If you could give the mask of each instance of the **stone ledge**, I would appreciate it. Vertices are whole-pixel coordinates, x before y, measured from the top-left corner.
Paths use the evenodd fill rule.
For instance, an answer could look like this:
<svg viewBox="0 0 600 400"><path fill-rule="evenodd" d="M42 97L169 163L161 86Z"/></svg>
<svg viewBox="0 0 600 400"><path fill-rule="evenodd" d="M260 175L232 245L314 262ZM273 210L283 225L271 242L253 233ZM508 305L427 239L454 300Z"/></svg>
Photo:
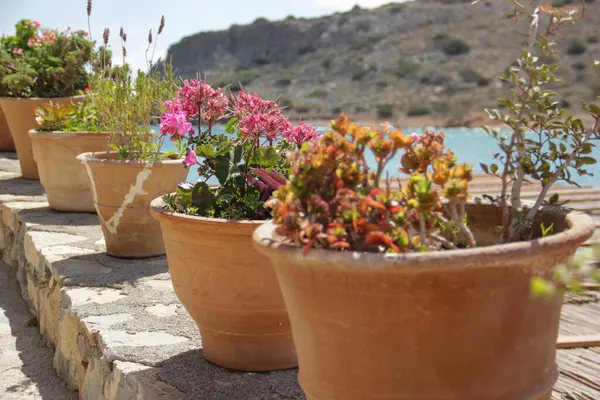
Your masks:
<svg viewBox="0 0 600 400"><path fill-rule="evenodd" d="M245 373L229 371L210 364L202 356L198 329L176 297L171 284L165 256L142 260L122 260L106 255L101 231L95 214L58 213L49 209L40 182L20 179L17 161L0 153L0 250L3 260L17 276L24 297L33 315L37 317L41 333L50 347L54 348L53 366L71 390L79 390L80 398L93 400L110 399L256 399L304 399L297 382L295 370L267 373Z"/></svg>

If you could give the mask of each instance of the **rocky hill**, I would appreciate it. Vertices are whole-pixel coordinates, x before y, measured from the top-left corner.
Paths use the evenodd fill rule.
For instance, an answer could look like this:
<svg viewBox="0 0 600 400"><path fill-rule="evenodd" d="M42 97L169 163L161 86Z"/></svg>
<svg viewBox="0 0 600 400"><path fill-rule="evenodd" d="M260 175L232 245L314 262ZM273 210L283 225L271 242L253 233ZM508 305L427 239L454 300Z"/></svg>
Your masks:
<svg viewBox="0 0 600 400"><path fill-rule="evenodd" d="M495 106L497 98L507 91L498 77L518 55L525 42L526 25L515 26L505 18L509 1L491 0L472 7L471 0L418 0L408 3L393 3L374 9L355 8L348 12L311 19L289 17L282 21L257 20L249 25L232 27L226 31L203 32L187 37L170 47L168 54L178 74L185 78L195 77L200 72L209 82L219 85L232 84L232 90L242 87L268 97L280 97L291 113L307 118L328 118L342 111L367 119L379 117L393 120L409 116L432 116L462 123L488 106ZM563 104L576 107L580 99L592 99L600 93L600 75L592 70L593 59L600 57L600 2L587 0L589 9L583 21L565 30L559 49L566 54L558 64L568 85L564 87ZM573 0L554 0L555 3L566 4Z"/></svg>

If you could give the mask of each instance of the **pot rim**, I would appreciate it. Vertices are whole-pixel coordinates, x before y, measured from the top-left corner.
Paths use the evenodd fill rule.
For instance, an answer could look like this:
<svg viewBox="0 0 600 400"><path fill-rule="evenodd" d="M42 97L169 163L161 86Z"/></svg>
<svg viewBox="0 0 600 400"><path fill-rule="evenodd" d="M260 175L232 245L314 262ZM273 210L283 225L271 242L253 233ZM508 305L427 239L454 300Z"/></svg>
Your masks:
<svg viewBox="0 0 600 400"><path fill-rule="evenodd" d="M58 137L56 138L79 136L109 136L113 133L109 132L76 132L54 131L40 131L33 129L28 132L29 137Z"/></svg>
<svg viewBox="0 0 600 400"><path fill-rule="evenodd" d="M305 255L302 254L302 248L294 244L282 242L275 233L276 224L271 220L258 227L253 234L253 241L256 248L265 255L272 257L277 253L277 257L288 258L306 265L322 265L325 259L330 267L377 270L388 270L404 268L415 272L432 269L499 267L506 266L506 259L514 260L513 265L529 265L542 255L546 257L563 253L566 249L578 247L592 236L595 226L591 217L584 213L557 207L547 208L543 211L555 216L565 215L565 222L568 228L559 233L528 241L461 249L435 251L424 253L390 254L359 252L344 252L321 249L313 249ZM493 204L482 204L494 208Z"/></svg>
<svg viewBox="0 0 600 400"><path fill-rule="evenodd" d="M145 160L121 160L117 159L99 158L95 156L104 155L115 155L119 153L115 151L101 151L99 152L88 152L80 154L76 157L78 160L85 164L108 164L139 165L145 165L149 164L153 166L160 165L172 165L179 164L183 165L184 158L173 160L170 159L166 160L149 161Z"/></svg>
<svg viewBox="0 0 600 400"><path fill-rule="evenodd" d="M83 95L79 95L60 97L50 97L46 98L36 97L28 97L30 98L22 97L4 97L0 96L0 101L11 101L16 100L14 101L20 100L27 101L31 100L32 101L44 101L49 102L55 100L79 99L83 98L87 95L81 94Z"/></svg>
<svg viewBox="0 0 600 400"><path fill-rule="evenodd" d="M179 220L189 222L203 222L207 224L212 224L222 226L227 224L240 225L247 227L258 226L266 222L266 220L230 220L222 218L216 218L204 217L179 213L167 210L163 198L164 194L152 200L150 207L151 210L154 215L159 218L163 218L169 220Z"/></svg>

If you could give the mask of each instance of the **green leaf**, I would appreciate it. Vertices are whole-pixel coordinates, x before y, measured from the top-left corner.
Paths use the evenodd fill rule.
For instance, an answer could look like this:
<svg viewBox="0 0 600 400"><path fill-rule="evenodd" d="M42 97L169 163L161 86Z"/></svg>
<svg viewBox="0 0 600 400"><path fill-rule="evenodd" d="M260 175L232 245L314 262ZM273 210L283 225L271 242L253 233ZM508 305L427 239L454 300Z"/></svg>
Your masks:
<svg viewBox="0 0 600 400"><path fill-rule="evenodd" d="M596 163L596 159L592 157L586 156L582 157L577 158L576 165L578 167L584 165L593 165Z"/></svg>
<svg viewBox="0 0 600 400"><path fill-rule="evenodd" d="M255 165L259 167L267 169L275 166L280 161L280 157L274 148L270 147L263 147L254 151L251 158L251 164Z"/></svg>
<svg viewBox="0 0 600 400"><path fill-rule="evenodd" d="M218 156L214 162L215 174L221 185L223 185L227 180L229 176L230 166L230 160L228 156Z"/></svg>
<svg viewBox="0 0 600 400"><path fill-rule="evenodd" d="M487 165L482 163L480 163L480 166L485 173L488 174L489 174L489 169Z"/></svg>
<svg viewBox="0 0 600 400"><path fill-rule="evenodd" d="M217 199L210 188L207 183L203 182L199 182L193 187L192 198L192 204L199 209L199 215L205 215L207 210L215 204Z"/></svg>
<svg viewBox="0 0 600 400"><path fill-rule="evenodd" d="M233 150L233 156L232 163L235 165L239 164L241 162L243 154L244 146L239 144L235 146Z"/></svg>
<svg viewBox="0 0 600 400"><path fill-rule="evenodd" d="M230 134L233 134L237 128L238 120L237 118L233 118L229 120L225 127L225 131Z"/></svg>
<svg viewBox="0 0 600 400"><path fill-rule="evenodd" d="M214 147L210 144L204 144L196 147L195 151L198 156L206 158L211 158L215 156Z"/></svg>
<svg viewBox="0 0 600 400"><path fill-rule="evenodd" d="M496 174L497 173L499 168L498 168L497 164L491 164L490 167L491 172L494 174Z"/></svg>
<svg viewBox="0 0 600 400"><path fill-rule="evenodd" d="M549 297L554 293L555 289L554 285L550 282L542 278L538 277L534 277L531 279L530 286L531 290L535 295L545 297Z"/></svg>

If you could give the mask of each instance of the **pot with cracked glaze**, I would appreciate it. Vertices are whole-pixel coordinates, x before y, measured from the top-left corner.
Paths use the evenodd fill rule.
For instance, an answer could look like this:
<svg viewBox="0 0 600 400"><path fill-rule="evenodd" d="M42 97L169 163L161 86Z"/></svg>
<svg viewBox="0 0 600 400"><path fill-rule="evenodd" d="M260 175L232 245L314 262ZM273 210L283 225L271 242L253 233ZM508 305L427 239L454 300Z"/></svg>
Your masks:
<svg viewBox="0 0 600 400"><path fill-rule="evenodd" d="M173 286L178 297L199 327L204 357L213 363L226 368L245 371L269 371L297 367L297 360L288 317L274 271L268 258L256 250L252 243L252 232L265 221L232 221L223 219L205 218L172 212L166 209L162 198L156 198L151 205L152 214L161 224Z"/></svg>
<svg viewBox="0 0 600 400"><path fill-rule="evenodd" d="M532 296L529 280L535 275L550 278L553 267L568 260L592 234L594 226L590 217L585 214L556 209L543 209L543 215L534 225L555 223L556 234L530 241L465 249L393 256L314 249L304 257L300 248L283 242L274 233L275 225L269 221L254 232L253 240L258 250L270 258L274 266L290 318L299 362L299 380L308 400L400 399L405 400L439 399L450 400L549 400L558 374L555 353L562 302L559 293L549 299ZM502 223L497 207L471 203L468 207L469 224L482 244L491 243L491 238L497 238L494 228Z"/></svg>
<svg viewBox="0 0 600 400"><path fill-rule="evenodd" d="M104 236L108 254L119 258L146 258L166 254L159 223L151 217L149 207L151 200L160 195L173 192L179 184L185 180L188 170L183 164L183 160L141 161L119 160L116 152L107 152L103 153L83 153L76 157L83 164L88 178L94 204Z"/></svg>

